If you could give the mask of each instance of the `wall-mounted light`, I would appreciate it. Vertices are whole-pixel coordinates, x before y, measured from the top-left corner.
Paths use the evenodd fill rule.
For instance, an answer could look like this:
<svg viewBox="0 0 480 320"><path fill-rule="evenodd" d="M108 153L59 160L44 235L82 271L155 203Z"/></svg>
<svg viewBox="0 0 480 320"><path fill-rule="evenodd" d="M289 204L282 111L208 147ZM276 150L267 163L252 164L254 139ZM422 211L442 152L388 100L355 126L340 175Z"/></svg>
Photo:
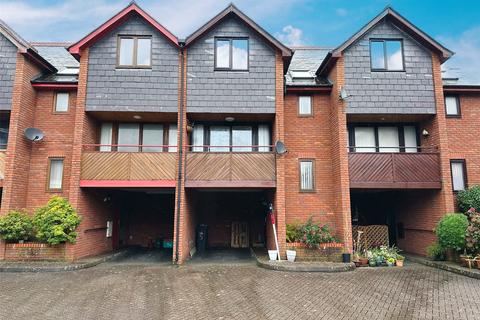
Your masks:
<svg viewBox="0 0 480 320"><path fill-rule="evenodd" d="M139 120L143 118L139 115L134 115L133 118L137 120Z"/></svg>
<svg viewBox="0 0 480 320"><path fill-rule="evenodd" d="M225 116L225 121L230 122L236 121L235 120L235 118L230 116L226 117Z"/></svg>
<svg viewBox="0 0 480 320"><path fill-rule="evenodd" d="M422 134L423 137L428 137L429 136L429 132L425 129L423 129Z"/></svg>
<svg viewBox="0 0 480 320"><path fill-rule="evenodd" d="M341 87L339 95L339 98L342 100L346 100L349 96L345 88L343 87Z"/></svg>

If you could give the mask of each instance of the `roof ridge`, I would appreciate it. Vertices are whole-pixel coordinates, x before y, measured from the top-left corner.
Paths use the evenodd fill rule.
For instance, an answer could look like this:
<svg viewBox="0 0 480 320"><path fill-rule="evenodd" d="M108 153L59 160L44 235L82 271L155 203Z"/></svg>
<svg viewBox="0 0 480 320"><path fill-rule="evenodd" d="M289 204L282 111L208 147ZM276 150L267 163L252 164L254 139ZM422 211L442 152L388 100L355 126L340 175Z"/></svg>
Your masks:
<svg viewBox="0 0 480 320"><path fill-rule="evenodd" d="M74 43L73 42L65 41L34 41L29 43L33 46L40 46L49 47L47 46L56 47L67 47Z"/></svg>

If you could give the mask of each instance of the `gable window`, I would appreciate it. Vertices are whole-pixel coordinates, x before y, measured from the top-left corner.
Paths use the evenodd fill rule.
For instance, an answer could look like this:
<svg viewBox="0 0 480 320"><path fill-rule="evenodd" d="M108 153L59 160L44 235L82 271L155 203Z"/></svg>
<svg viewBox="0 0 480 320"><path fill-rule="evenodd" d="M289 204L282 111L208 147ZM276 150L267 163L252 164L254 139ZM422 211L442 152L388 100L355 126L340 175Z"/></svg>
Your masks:
<svg viewBox="0 0 480 320"><path fill-rule="evenodd" d="M385 153L406 152L413 153L418 151L418 137L416 125L401 125L397 124L387 125L368 125L357 124L349 126L349 136L350 152L381 152Z"/></svg>
<svg viewBox="0 0 480 320"><path fill-rule="evenodd" d="M446 96L445 97L445 104L446 116L451 117L460 117L461 113L460 112L460 108L459 97L457 96L448 95Z"/></svg>
<svg viewBox="0 0 480 320"><path fill-rule="evenodd" d="M117 67L132 68L147 68L151 67L151 37L147 36L120 36L118 41L117 62Z"/></svg>
<svg viewBox="0 0 480 320"><path fill-rule="evenodd" d="M62 189L63 175L63 158L51 158L49 159L48 168L48 174L47 189L51 191L59 191Z"/></svg>
<svg viewBox="0 0 480 320"><path fill-rule="evenodd" d="M450 163L451 170L452 184L453 191L458 191L465 190L467 185L466 174L466 165L465 160L461 159L457 160L451 160Z"/></svg>
<svg viewBox="0 0 480 320"><path fill-rule="evenodd" d="M55 96L55 110L53 110L57 113L64 113L68 112L69 104L69 93L67 92L57 92Z"/></svg>
<svg viewBox="0 0 480 320"><path fill-rule="evenodd" d="M249 56L249 43L247 38L215 38L215 70L237 70L244 71L248 70Z"/></svg>
<svg viewBox="0 0 480 320"><path fill-rule="evenodd" d="M299 106L299 110L298 112L300 116L311 116L312 114L312 100L311 96L299 96L298 104Z"/></svg>
<svg viewBox="0 0 480 320"><path fill-rule="evenodd" d="M314 160L311 160L303 159L299 161L300 181L300 191L313 191L314 189Z"/></svg>
<svg viewBox="0 0 480 320"><path fill-rule="evenodd" d="M375 39L370 41L370 49L371 67L372 71L404 71L403 53L403 40L397 40Z"/></svg>

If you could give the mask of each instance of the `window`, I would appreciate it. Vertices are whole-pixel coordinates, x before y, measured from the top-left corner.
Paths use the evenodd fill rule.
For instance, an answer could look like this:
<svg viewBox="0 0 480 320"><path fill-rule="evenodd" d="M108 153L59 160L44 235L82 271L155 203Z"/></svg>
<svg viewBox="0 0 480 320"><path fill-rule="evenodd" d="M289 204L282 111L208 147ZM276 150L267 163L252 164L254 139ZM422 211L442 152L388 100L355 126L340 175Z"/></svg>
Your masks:
<svg viewBox="0 0 480 320"><path fill-rule="evenodd" d="M145 36L120 36L118 42L117 65L118 67L135 68L146 68L151 67L151 37Z"/></svg>
<svg viewBox="0 0 480 320"><path fill-rule="evenodd" d="M299 106L299 115L304 116L308 116L312 115L312 108L311 103L312 101L311 96L299 96L299 102L298 100Z"/></svg>
<svg viewBox="0 0 480 320"><path fill-rule="evenodd" d="M376 150L375 128L371 127L354 127L354 137L355 147L356 151L361 152L375 152Z"/></svg>
<svg viewBox="0 0 480 320"><path fill-rule="evenodd" d="M140 138L139 131L140 125L137 123L120 123L118 127L118 152L138 152L139 150Z"/></svg>
<svg viewBox="0 0 480 320"><path fill-rule="evenodd" d="M300 191L313 191L314 189L314 161L312 160L300 160Z"/></svg>
<svg viewBox="0 0 480 320"><path fill-rule="evenodd" d="M376 39L370 41L370 49L371 65L371 69L375 71L404 71L403 54L403 44L402 40L386 40Z"/></svg>
<svg viewBox="0 0 480 320"><path fill-rule="evenodd" d="M366 125L358 124L349 126L349 135L350 151L355 152L383 152L387 153L396 152L407 152L411 153L418 152L418 147L417 128L413 125L401 125L397 124L387 125Z"/></svg>
<svg viewBox="0 0 480 320"><path fill-rule="evenodd" d="M67 92L57 92L55 98L55 110L53 110L57 113L63 113L68 112L69 102L69 93Z"/></svg>
<svg viewBox="0 0 480 320"><path fill-rule="evenodd" d="M142 152L162 152L163 140L163 124L143 124L142 145Z"/></svg>
<svg viewBox="0 0 480 320"><path fill-rule="evenodd" d="M49 160L48 171L48 176L47 189L53 191L58 191L62 189L63 171L63 158L50 158Z"/></svg>
<svg viewBox="0 0 480 320"><path fill-rule="evenodd" d="M248 70L249 57L248 56L249 50L249 46L248 39L244 38L234 38L230 39L222 38L215 38L215 69L220 70L241 70L245 71Z"/></svg>
<svg viewBox="0 0 480 320"><path fill-rule="evenodd" d="M390 127L384 126L386 127L378 127L378 142L379 152L400 152L399 145L400 147L398 128L396 127Z"/></svg>
<svg viewBox="0 0 480 320"><path fill-rule="evenodd" d="M465 190L467 185L466 174L466 165L465 160L461 159L462 160L451 160L450 163L451 168L452 184L453 191L458 191Z"/></svg>
<svg viewBox="0 0 480 320"><path fill-rule="evenodd" d="M0 150L6 150L7 148L9 129L10 113L6 112L0 112Z"/></svg>
<svg viewBox="0 0 480 320"><path fill-rule="evenodd" d="M112 138L113 128L112 123L102 123L101 127L100 142L100 151L103 152L108 152L112 151L112 147L111 146L112 142Z"/></svg>
<svg viewBox="0 0 480 320"><path fill-rule="evenodd" d="M459 97L457 96L445 96L445 102L446 116L449 117L460 117L461 113L460 112L460 108Z"/></svg>

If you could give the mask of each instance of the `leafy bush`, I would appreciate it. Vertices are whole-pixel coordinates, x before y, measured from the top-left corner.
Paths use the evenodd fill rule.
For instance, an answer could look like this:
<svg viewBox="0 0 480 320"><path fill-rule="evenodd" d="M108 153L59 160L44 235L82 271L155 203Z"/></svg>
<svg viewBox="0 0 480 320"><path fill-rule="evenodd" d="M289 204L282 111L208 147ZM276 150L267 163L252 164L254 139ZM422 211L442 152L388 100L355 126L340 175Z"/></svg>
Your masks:
<svg viewBox="0 0 480 320"><path fill-rule="evenodd" d="M33 229L32 220L28 213L24 211L18 210L12 210L7 215L0 217L0 236L7 241L12 242L17 242L20 240L27 240L31 238Z"/></svg>
<svg viewBox="0 0 480 320"><path fill-rule="evenodd" d="M330 231L327 225L320 226L320 225L313 222L313 218L311 216L305 224L300 227L301 237L301 242L305 244L308 248L316 248L319 244L324 243L328 243L337 241L335 237L331 235Z"/></svg>
<svg viewBox="0 0 480 320"><path fill-rule="evenodd" d="M467 213L469 217L469 224L467 228L466 235L466 247L469 252L476 254L480 253L480 213L476 211L476 210L472 208Z"/></svg>
<svg viewBox="0 0 480 320"><path fill-rule="evenodd" d="M477 185L462 191L459 191L457 196L458 204L460 210L465 213L466 212L471 208L473 208L480 212L480 186L478 185Z"/></svg>
<svg viewBox="0 0 480 320"><path fill-rule="evenodd" d="M300 226L297 224L286 224L286 239L287 243L300 242L302 237Z"/></svg>
<svg viewBox="0 0 480 320"><path fill-rule="evenodd" d="M428 257L433 260L440 261L446 260L445 259L445 250L437 243L435 243L430 245L426 248L426 252L427 256Z"/></svg>
<svg viewBox="0 0 480 320"><path fill-rule="evenodd" d="M67 200L58 196L53 196L46 205L38 209L35 214L33 221L34 227L37 233L36 235L39 240L51 244L57 244L65 242L75 243L77 235L75 229L79 226L81 219Z"/></svg>
<svg viewBox="0 0 480 320"><path fill-rule="evenodd" d="M465 248L465 238L468 225L468 221L467 217L463 214L456 213L452 213L444 216L439 222L435 231L438 238L438 241L441 247L447 249L461 250Z"/></svg>

